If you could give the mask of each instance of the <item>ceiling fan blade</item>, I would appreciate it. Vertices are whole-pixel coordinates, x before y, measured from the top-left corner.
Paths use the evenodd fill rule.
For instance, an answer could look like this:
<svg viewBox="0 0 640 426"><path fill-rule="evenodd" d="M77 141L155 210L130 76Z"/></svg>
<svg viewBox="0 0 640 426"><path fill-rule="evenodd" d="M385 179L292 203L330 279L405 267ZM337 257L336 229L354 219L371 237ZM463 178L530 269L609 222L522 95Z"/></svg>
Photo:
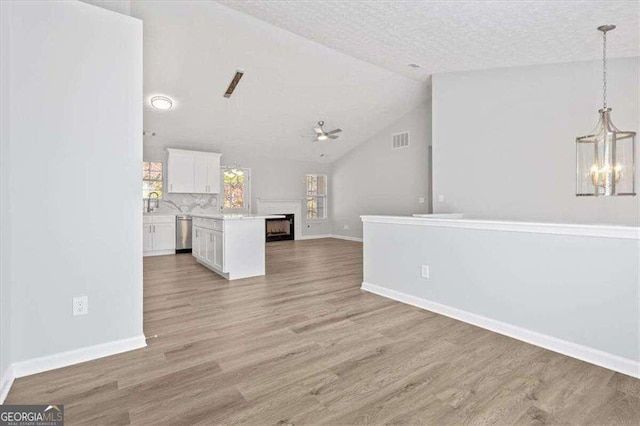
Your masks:
<svg viewBox="0 0 640 426"><path fill-rule="evenodd" d="M316 127L315 126L314 131L319 134L323 134L324 133L322 129L320 127Z"/></svg>
<svg viewBox="0 0 640 426"><path fill-rule="evenodd" d="M340 128L336 129L326 133L328 135L336 134L342 132L342 129L338 129Z"/></svg>
<svg viewBox="0 0 640 426"><path fill-rule="evenodd" d="M337 139L338 137L339 136L332 135L328 135L328 138L331 139Z"/></svg>

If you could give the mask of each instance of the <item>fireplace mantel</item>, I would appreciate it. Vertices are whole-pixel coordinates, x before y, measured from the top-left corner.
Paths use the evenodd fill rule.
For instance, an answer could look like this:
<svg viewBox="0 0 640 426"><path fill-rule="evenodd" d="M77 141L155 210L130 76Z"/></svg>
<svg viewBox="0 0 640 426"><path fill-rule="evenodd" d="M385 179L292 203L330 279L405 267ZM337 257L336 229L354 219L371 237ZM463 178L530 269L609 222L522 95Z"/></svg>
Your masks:
<svg viewBox="0 0 640 426"><path fill-rule="evenodd" d="M302 206L303 200L299 199L283 198L258 198L256 201L256 214L294 214L294 231L296 240L302 238Z"/></svg>

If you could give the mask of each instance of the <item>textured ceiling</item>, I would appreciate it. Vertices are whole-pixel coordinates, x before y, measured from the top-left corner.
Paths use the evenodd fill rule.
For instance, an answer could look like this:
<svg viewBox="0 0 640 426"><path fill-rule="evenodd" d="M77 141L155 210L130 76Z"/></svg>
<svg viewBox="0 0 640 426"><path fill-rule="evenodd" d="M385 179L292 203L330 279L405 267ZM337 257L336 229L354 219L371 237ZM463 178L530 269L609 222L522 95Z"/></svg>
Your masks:
<svg viewBox="0 0 640 426"><path fill-rule="evenodd" d="M144 124L147 134L144 139L145 148L183 147L216 151L226 153L322 162L331 162L430 99L428 84L411 79L346 55L242 13L210 1L133 1L131 5L132 15L144 21L144 85L145 99ZM343 129L339 139L312 143L315 136L314 128L318 120L325 120L327 131L339 127ZM149 106L149 98L158 93L174 98L174 108L168 111L155 110ZM244 69L245 74L230 100L222 97L237 68Z"/></svg>
<svg viewBox="0 0 640 426"><path fill-rule="evenodd" d="M639 56L639 1L592 0L514 1L335 1L319 0L307 1L221 0L220 3L349 55L417 80L425 80L433 73L588 60L601 58L601 35L595 28L602 24L615 24L619 27L610 36L610 57ZM422 67L415 69L408 67L411 62Z"/></svg>

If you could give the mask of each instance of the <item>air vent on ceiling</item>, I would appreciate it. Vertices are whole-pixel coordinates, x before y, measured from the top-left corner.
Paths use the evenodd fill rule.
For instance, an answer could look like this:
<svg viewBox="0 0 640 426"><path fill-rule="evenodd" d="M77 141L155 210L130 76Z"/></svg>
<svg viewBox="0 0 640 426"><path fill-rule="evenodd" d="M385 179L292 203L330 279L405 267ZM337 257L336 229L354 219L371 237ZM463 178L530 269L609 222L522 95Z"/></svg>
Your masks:
<svg viewBox="0 0 640 426"><path fill-rule="evenodd" d="M392 135L392 149L396 149L405 148L409 146L409 133L408 131L406 132L398 133Z"/></svg>
<svg viewBox="0 0 640 426"><path fill-rule="evenodd" d="M244 71L240 69L238 69L235 74L226 91L224 95L225 98L230 98L243 75Z"/></svg>

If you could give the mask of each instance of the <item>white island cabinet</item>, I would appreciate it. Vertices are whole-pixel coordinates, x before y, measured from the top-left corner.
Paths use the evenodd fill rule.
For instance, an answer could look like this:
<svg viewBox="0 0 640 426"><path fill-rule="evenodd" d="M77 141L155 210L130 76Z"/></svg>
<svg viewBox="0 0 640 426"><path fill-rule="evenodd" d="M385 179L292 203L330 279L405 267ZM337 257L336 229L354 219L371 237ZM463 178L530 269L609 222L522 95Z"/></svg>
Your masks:
<svg viewBox="0 0 640 426"><path fill-rule="evenodd" d="M229 280L265 275L265 218L284 218L284 216L274 215L202 214L192 214L193 218L192 242L192 255L203 265Z"/></svg>

